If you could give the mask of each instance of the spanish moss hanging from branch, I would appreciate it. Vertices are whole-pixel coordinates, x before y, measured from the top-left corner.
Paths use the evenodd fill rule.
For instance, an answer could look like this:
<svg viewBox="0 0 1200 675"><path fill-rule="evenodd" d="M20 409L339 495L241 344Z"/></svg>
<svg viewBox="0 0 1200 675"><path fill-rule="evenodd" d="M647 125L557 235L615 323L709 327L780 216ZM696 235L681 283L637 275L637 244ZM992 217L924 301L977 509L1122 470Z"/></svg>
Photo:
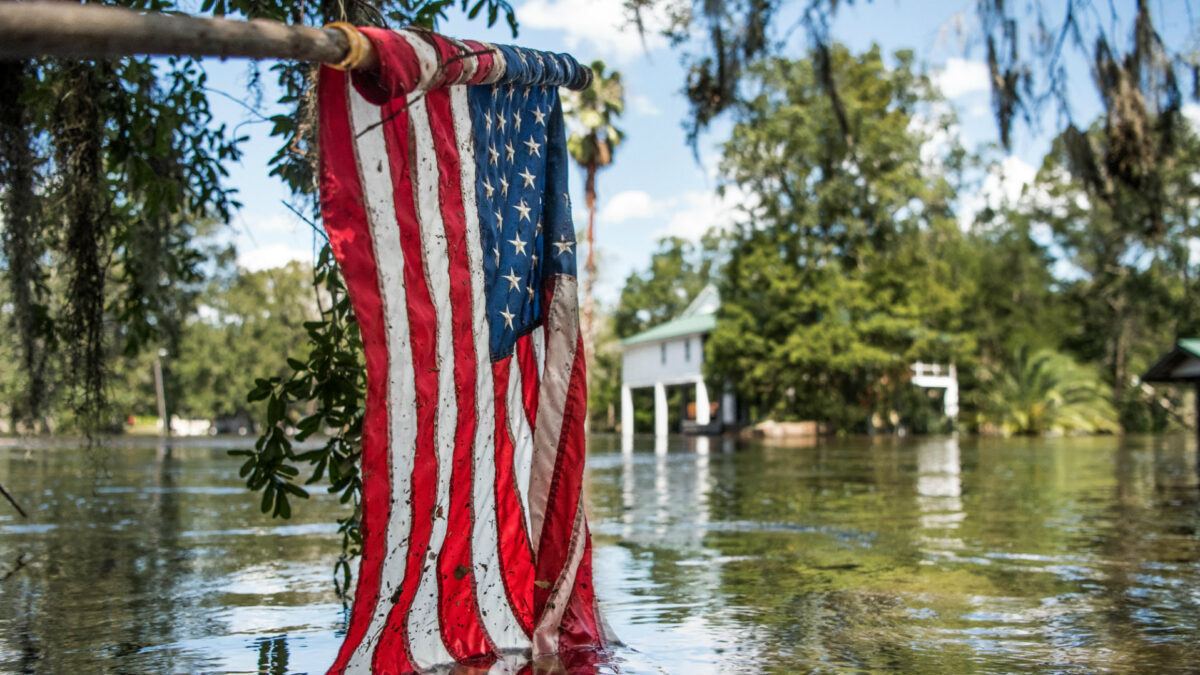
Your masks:
<svg viewBox="0 0 1200 675"><path fill-rule="evenodd" d="M104 316L105 306L106 272L110 258L111 206L105 192L103 156L104 121L99 104L104 94L105 80L112 73L105 64L70 63L63 65L59 81L64 89L52 120L57 133L55 140L55 158L60 180L58 191L62 204L63 225L62 250L65 260L66 296L61 335L71 387L71 403L78 425L90 437L100 430L107 412Z"/></svg>
<svg viewBox="0 0 1200 675"><path fill-rule="evenodd" d="M0 106L0 202L4 220L0 242L0 254L7 266L7 282L12 309L12 332L17 338L18 360L25 379L23 387L17 391L10 410L10 424L15 429L47 431L47 342L52 333L45 301L45 275L41 262L45 249L40 203L34 192L37 160L29 117L23 105ZM0 62L0 101L19 102L22 98L29 67L25 62Z"/></svg>

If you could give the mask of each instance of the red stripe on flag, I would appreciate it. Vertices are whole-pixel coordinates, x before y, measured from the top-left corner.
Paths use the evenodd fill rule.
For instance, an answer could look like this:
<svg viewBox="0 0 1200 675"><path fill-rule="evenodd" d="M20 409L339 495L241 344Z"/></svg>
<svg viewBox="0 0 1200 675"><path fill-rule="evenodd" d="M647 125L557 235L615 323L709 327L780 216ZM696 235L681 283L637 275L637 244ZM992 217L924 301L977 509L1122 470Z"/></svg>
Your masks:
<svg viewBox="0 0 1200 675"><path fill-rule="evenodd" d="M518 360L518 366L521 372L523 393L523 403L527 420L531 429L535 428L538 404L538 392L540 388L538 368L533 346L533 335L531 333L521 337L517 342L516 349ZM541 330L540 326L533 330Z"/></svg>
<svg viewBox="0 0 1200 675"><path fill-rule="evenodd" d="M500 546L499 550L505 588L509 601L522 628L528 636L532 634L534 618L532 599L534 572L531 548L525 526L525 519L518 492L513 462L514 447L508 424L507 393L512 357L493 363L496 435L495 464L496 470L495 493Z"/></svg>
<svg viewBox="0 0 1200 675"><path fill-rule="evenodd" d="M440 610L443 640L451 654L460 662L495 656L496 650L483 625L474 586L474 576L471 556L473 520L473 451L476 428L476 367L470 273L466 237L461 175L448 89L431 90L425 97L439 174L439 197L449 264L451 315L454 355L454 380L457 399L457 419L446 539L439 557Z"/></svg>
<svg viewBox="0 0 1200 675"><path fill-rule="evenodd" d="M554 465L553 475L548 492L545 516L540 535L536 569L536 580L548 582L545 588L535 584L534 594L536 614L540 617L544 611L551 587L556 583L568 558L575 518L581 495L585 448L583 432L583 422L586 411L586 394L585 361L581 336L578 336L563 414L562 429Z"/></svg>
<svg viewBox="0 0 1200 675"><path fill-rule="evenodd" d="M430 88L431 92L440 89L444 90L445 86L453 84L461 77L464 67L464 59L460 56L461 52L457 44L441 34L423 32L425 33L417 33L433 46L438 55L439 69L441 76Z"/></svg>
<svg viewBox="0 0 1200 675"><path fill-rule="evenodd" d="M487 47L479 42L471 40L463 40L464 44L466 44L470 51L476 54L477 63L475 71L467 84L473 85L478 84L490 75L495 65L495 58L493 52Z"/></svg>
<svg viewBox="0 0 1200 675"><path fill-rule="evenodd" d="M379 105L385 104L394 97L401 97L415 88L420 81L421 72L420 61L412 49L404 39L398 39L393 31L381 28L365 27L359 29L371 42L379 61L379 67L370 71L354 71L352 78L358 93L372 103Z"/></svg>
<svg viewBox="0 0 1200 675"><path fill-rule="evenodd" d="M361 527L364 545L356 593L346 638L331 668L330 673L343 673L348 660L365 636L379 594L380 570L384 556L385 530L389 517L389 490L386 386L388 378L388 362L382 302L377 279L377 268L370 237L362 235L361 226L367 222L349 118L345 73L323 68L318 91L324 118L320 130L322 153L320 171L322 210L330 243L349 292L363 341L367 374L362 464L363 508Z"/></svg>
<svg viewBox="0 0 1200 675"><path fill-rule="evenodd" d="M437 404L437 372L416 367L414 374L417 417L417 431L413 474L411 507L413 515L406 570L403 583L374 656L372 668L375 673L409 672L415 669L409 655L407 622L408 612L418 587L431 533L437 482L437 462L434 439ZM410 164L411 139L408 133L409 118L403 98L384 104L382 116L387 121L383 126L388 156L392 158L393 191L401 246L404 254L404 274L413 364L436 363L436 342L434 309L426 282Z"/></svg>
<svg viewBox="0 0 1200 675"><path fill-rule="evenodd" d="M599 641L602 647L603 632L600 628L596 610L595 595L592 583L592 544L589 529L584 525L585 546L584 553L576 574L574 588L560 625L559 644L560 651L565 652L583 647L595 647Z"/></svg>

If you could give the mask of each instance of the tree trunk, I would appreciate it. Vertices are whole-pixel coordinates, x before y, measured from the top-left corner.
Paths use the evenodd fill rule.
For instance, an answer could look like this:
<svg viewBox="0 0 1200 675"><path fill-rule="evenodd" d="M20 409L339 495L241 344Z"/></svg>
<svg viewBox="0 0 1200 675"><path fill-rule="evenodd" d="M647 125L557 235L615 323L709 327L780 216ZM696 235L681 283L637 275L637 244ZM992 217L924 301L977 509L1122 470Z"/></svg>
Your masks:
<svg viewBox="0 0 1200 675"><path fill-rule="evenodd" d="M585 192L589 218L586 236L588 252L585 264L585 276L582 321L582 335L586 365L585 372L589 386L594 364L595 319L594 314L594 289L596 274L594 226L595 226L596 197L595 182L597 166L589 165L586 169ZM585 434L589 428L589 416L585 414Z"/></svg>

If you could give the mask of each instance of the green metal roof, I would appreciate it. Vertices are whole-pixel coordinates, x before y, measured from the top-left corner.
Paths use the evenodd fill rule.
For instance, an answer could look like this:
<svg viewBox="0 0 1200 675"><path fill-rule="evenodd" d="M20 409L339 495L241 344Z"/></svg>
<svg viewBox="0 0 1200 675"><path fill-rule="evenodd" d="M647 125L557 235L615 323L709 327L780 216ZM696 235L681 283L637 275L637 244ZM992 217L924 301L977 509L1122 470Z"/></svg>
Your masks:
<svg viewBox="0 0 1200 675"><path fill-rule="evenodd" d="M1178 339L1176 346L1162 357L1142 376L1142 380L1148 382L1173 382L1195 380L1198 378L1180 376L1174 371L1190 359L1200 359L1200 338Z"/></svg>
<svg viewBox="0 0 1200 675"><path fill-rule="evenodd" d="M681 313L674 319L622 340L621 344L626 346L649 342L666 340L683 336L710 332L716 327L716 312L721 301L716 287L710 284L705 286Z"/></svg>
<svg viewBox="0 0 1200 675"><path fill-rule="evenodd" d="M622 345L627 346L648 342L665 340L693 334L710 332L716 327L716 314L701 314L689 316L683 316L622 340Z"/></svg>
<svg viewBox="0 0 1200 675"><path fill-rule="evenodd" d="M1181 339L1177 342L1178 347L1189 352L1196 357L1200 357L1200 338L1193 338L1189 339Z"/></svg>

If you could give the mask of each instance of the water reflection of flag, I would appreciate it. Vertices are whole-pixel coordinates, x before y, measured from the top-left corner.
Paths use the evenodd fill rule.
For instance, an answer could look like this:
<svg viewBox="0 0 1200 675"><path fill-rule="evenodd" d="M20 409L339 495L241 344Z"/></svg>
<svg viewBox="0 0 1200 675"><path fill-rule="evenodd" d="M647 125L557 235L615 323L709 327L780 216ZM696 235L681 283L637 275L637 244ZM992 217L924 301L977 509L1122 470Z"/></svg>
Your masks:
<svg viewBox="0 0 1200 675"><path fill-rule="evenodd" d="M586 393L577 311L576 254L567 188L565 141L557 85L583 85L590 75L569 57L445 38L426 32L365 29L380 57L380 71L370 78L323 69L320 82L321 199L325 226L347 283L362 334L368 373L363 459L363 560L346 638L331 672L394 673L451 662L489 663L508 653L543 654L604 644L604 635L591 584L591 546L581 501Z"/></svg>

